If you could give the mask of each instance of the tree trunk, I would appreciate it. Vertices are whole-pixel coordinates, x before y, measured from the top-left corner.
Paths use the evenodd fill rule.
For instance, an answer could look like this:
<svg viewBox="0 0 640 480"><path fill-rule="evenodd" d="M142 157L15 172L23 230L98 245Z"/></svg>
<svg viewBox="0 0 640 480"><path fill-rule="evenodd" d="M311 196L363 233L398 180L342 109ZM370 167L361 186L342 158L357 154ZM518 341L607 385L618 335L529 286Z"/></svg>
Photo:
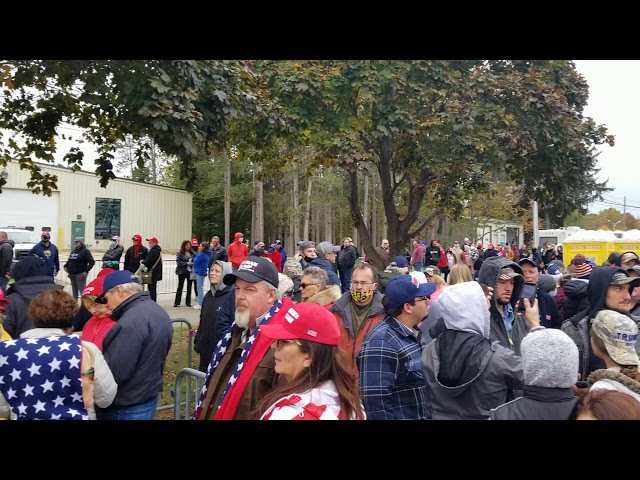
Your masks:
<svg viewBox="0 0 640 480"><path fill-rule="evenodd" d="M294 252L297 248L296 243L301 240L300 235L300 218L299 195L299 179L297 166L294 162L292 171L293 179L293 195L292 199L293 205L293 213L290 225L293 229L292 236L287 245L287 252Z"/></svg>
<svg viewBox="0 0 640 480"><path fill-rule="evenodd" d="M153 184L157 184L157 168L156 151L156 147L155 143L151 137L150 140L150 144L151 148L150 150L151 172L151 179Z"/></svg>
<svg viewBox="0 0 640 480"><path fill-rule="evenodd" d="M224 238L221 242L222 245L228 245L231 243L230 236L230 201L231 179L231 159L229 155L225 152L225 171L224 208Z"/></svg>
<svg viewBox="0 0 640 480"><path fill-rule="evenodd" d="M256 226L255 237L254 241L264 241L264 202L263 187L263 183L262 179L258 179L256 183ZM257 165L256 169L259 175L262 169L262 165Z"/></svg>
<svg viewBox="0 0 640 480"><path fill-rule="evenodd" d="M303 232L301 240L309 240L309 230L310 208L311 201L312 183L312 177L307 178L307 190L305 212L305 217L304 221Z"/></svg>

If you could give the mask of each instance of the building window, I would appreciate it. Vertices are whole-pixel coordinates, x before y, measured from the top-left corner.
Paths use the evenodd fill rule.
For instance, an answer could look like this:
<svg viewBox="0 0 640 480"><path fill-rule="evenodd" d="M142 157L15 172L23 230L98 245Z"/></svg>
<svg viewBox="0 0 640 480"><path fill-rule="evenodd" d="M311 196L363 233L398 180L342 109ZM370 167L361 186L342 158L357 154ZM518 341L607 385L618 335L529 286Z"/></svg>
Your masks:
<svg viewBox="0 0 640 480"><path fill-rule="evenodd" d="M96 198L95 219L95 239L108 239L115 235L119 235L120 229L121 199Z"/></svg>

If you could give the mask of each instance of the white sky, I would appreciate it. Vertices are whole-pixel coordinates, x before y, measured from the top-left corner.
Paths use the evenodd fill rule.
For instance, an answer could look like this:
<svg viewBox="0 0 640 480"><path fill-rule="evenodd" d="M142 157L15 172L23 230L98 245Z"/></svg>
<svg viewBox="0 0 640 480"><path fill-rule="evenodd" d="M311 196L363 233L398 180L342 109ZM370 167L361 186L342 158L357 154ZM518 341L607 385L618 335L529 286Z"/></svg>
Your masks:
<svg viewBox="0 0 640 480"><path fill-rule="evenodd" d="M600 148L598 180L609 179L609 185L616 189L604 195L604 202L597 202L589 205L589 212L596 213L604 209L612 207L622 211L625 195L628 212L640 218L640 190L636 185L637 181L634 173L638 171L637 157L640 153L640 124L638 120L640 109L640 89L637 82L640 77L640 60L575 60L577 71L585 77L589 86L589 100L584 113L595 120L596 124L605 124L609 133L615 136L615 147L605 145ZM67 141L59 140L58 152L66 152L72 146L79 146L85 153L85 159L95 157L95 151L91 145L78 145ZM60 130L61 133L79 136L79 132L76 128L69 126ZM88 159L82 169L91 171L95 168ZM56 160L62 161L62 154L58 154Z"/></svg>

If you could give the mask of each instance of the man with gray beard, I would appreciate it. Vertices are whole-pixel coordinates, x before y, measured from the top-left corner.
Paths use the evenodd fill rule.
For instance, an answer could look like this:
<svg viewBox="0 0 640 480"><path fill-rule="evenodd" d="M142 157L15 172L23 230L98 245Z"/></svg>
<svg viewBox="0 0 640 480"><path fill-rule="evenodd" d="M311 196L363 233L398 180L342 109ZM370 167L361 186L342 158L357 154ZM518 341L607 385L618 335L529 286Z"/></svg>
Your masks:
<svg viewBox="0 0 640 480"><path fill-rule="evenodd" d="M289 298L277 299L279 279L276 267L268 258L249 256L241 263L236 272L225 275L222 281L228 285L235 285L235 305L234 320L229 329L214 350L194 417L197 420L224 420L229 419L242 420L249 419L250 415L262 398L281 382L285 382L274 370L275 363L274 350L270 348L272 340L260 334L260 325L283 323L293 305Z"/></svg>

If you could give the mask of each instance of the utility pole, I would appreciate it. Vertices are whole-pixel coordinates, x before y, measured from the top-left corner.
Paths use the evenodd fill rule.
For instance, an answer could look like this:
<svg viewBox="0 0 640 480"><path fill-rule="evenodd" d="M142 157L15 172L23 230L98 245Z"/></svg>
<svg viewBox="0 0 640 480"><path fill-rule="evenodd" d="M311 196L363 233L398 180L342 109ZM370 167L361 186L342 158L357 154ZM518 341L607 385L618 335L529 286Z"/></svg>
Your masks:
<svg viewBox="0 0 640 480"><path fill-rule="evenodd" d="M623 207L623 227L625 231L626 229L626 196L624 196Z"/></svg>

